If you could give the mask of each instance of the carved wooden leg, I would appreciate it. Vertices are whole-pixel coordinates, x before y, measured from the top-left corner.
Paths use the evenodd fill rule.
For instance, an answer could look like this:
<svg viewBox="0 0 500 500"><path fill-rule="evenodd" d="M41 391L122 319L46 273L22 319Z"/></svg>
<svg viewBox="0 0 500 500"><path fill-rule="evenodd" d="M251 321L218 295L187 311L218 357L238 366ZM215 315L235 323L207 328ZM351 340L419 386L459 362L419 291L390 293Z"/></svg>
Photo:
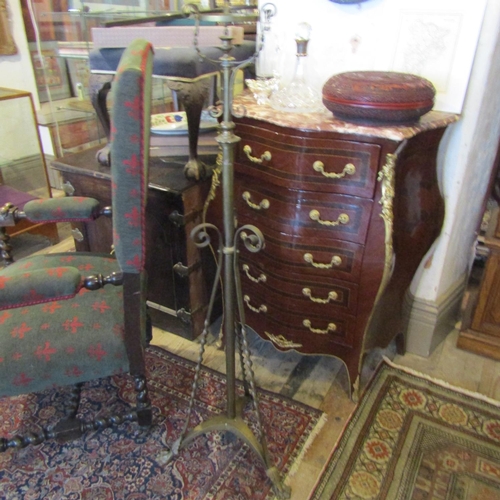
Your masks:
<svg viewBox="0 0 500 500"><path fill-rule="evenodd" d="M111 88L111 83L114 75L107 75L91 74L89 79L90 93L91 101L97 116L105 132L108 144L98 151L96 155L96 159L101 165L108 166L110 165L110 143L109 145L111 125L110 118L107 107L107 96Z"/></svg>
<svg viewBox="0 0 500 500"><path fill-rule="evenodd" d="M78 412L79 407L81 398L81 391L83 384L79 383L72 386L70 398L68 406L68 418L75 418Z"/></svg>
<svg viewBox="0 0 500 500"><path fill-rule="evenodd" d="M15 225L16 221L17 208L11 203L5 203L0 209L0 257L3 261L3 265L6 266L13 263L12 251L12 247L10 244L10 237L6 231L6 227Z"/></svg>
<svg viewBox="0 0 500 500"><path fill-rule="evenodd" d="M83 433L82 423L76 416L78 412L81 396L82 383L79 383L72 386L67 407L67 417L61 420L54 426L53 431L54 437L64 442L79 438Z"/></svg>
<svg viewBox="0 0 500 500"><path fill-rule="evenodd" d="M5 227L0 227L0 256L3 261L1 264L6 266L13 263L12 253L12 247L10 244L10 237L7 233Z"/></svg>
<svg viewBox="0 0 500 500"><path fill-rule="evenodd" d="M134 377L135 383L135 388L137 392L136 403L136 408L124 414L112 415L105 417L98 417L89 422L84 422L76 417L78 409L82 384L75 385L72 391L69 406L69 413L68 417L60 421L52 428L43 428L38 432L30 432L23 435L18 435L10 439L0 438L0 452L4 452L11 448L18 449L31 445L39 444L48 439L57 439L61 441L73 440L82 436L84 432L104 429L108 427L119 425L125 422L137 421L140 427L148 427L152 425L152 411L147 389L145 376L137 375Z"/></svg>
<svg viewBox="0 0 500 500"><path fill-rule="evenodd" d="M10 439L0 438L0 452L4 452L11 448L18 449L23 448L29 445L34 445L39 444L49 438L53 437L51 433L45 429L42 429L42 431L38 433L29 433L25 435L21 436L16 436Z"/></svg>
<svg viewBox="0 0 500 500"><path fill-rule="evenodd" d="M209 173L206 166L198 158L197 147L202 109L208 97L210 84L210 78L205 78L189 82L184 82L167 80L167 84L170 89L176 91L185 110L188 124L189 140L189 158L188 163L184 166L184 171L187 178L192 178L197 180L205 178Z"/></svg>
<svg viewBox="0 0 500 500"><path fill-rule="evenodd" d="M140 375L135 375L135 389L137 393L136 397L137 415L137 419L139 426L143 427L147 427L151 426L152 422L152 411L147 388L146 380L144 376Z"/></svg>

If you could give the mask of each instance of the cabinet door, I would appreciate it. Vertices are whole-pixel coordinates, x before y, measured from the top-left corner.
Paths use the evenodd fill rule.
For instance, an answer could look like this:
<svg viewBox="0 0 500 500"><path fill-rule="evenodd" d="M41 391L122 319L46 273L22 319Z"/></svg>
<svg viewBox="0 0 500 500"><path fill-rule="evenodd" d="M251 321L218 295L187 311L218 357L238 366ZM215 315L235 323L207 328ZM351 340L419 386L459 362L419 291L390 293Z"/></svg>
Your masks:
<svg viewBox="0 0 500 500"><path fill-rule="evenodd" d="M474 315L471 328L475 331L482 332L496 338L497 342L500 342L500 249L492 249L491 250L484 273L478 303Z"/></svg>

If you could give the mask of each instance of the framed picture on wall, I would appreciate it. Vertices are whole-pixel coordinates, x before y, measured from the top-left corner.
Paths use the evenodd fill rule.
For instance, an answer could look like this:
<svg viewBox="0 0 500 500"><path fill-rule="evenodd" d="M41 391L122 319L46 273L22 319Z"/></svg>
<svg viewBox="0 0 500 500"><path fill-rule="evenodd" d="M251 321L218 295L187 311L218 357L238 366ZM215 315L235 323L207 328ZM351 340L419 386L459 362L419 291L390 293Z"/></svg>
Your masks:
<svg viewBox="0 0 500 500"><path fill-rule="evenodd" d="M17 54L18 51L12 35L8 16L6 0L0 0L0 55L12 55Z"/></svg>

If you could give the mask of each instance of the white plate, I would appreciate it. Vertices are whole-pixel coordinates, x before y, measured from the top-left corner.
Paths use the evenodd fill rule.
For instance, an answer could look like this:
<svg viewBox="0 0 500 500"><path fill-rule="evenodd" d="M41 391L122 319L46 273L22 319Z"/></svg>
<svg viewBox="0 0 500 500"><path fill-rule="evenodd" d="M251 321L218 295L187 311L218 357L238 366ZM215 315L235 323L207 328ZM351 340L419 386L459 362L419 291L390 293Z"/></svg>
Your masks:
<svg viewBox="0 0 500 500"><path fill-rule="evenodd" d="M166 135L184 135L188 133L188 127L186 113L184 112L174 112L170 113L166 113L156 114L151 116L151 131L153 134ZM209 115L207 111L203 111L201 116L200 127L200 133L216 129L218 124L217 120Z"/></svg>

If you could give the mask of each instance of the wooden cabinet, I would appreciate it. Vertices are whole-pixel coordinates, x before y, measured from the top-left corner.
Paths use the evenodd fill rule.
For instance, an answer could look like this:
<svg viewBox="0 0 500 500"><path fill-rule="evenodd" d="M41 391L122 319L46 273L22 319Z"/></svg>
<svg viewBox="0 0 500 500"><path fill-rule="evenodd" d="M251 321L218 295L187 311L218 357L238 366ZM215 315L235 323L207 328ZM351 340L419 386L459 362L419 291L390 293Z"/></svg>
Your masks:
<svg viewBox="0 0 500 500"><path fill-rule="evenodd" d="M186 158L155 158L150 159L149 185L147 211L147 244L148 304L153 324L190 339L194 338L201 333L206 315L209 293L215 273L215 264L210 251L202 251L195 246L189 236L192 229L202 221L203 205L210 186L210 180L200 182L188 181L182 173ZM110 169L98 164L95 158L98 147L79 153L66 156L55 161L52 167L61 172L65 186L73 195L95 197L105 206L111 204ZM112 235L111 220L101 216L96 222L75 225L74 231L76 250L81 251L110 252L112 245Z"/></svg>
<svg viewBox="0 0 500 500"><path fill-rule="evenodd" d="M486 263L478 286L473 285L475 280L471 279L467 290L468 302L462 321L462 328L459 334L457 343L458 347L478 354L500 360L500 223L498 203L491 212L491 217L484 238L484 246L487 252ZM500 170L500 148L494 171L492 193L498 192Z"/></svg>
<svg viewBox="0 0 500 500"><path fill-rule="evenodd" d="M478 239L476 247L476 259L485 265L472 267L463 305L462 318L462 326L458 336L457 347L495 359L500 359L500 218L499 214L500 198L500 144L499 144L491 172L489 184L483 204L483 212L485 216L478 230Z"/></svg>
<svg viewBox="0 0 500 500"><path fill-rule="evenodd" d="M239 258L246 323L260 335L281 350L293 349L302 353L332 355L341 359L346 365L352 385L359 377L364 353L375 347L384 347L403 331L401 308L404 295L421 260L440 232L444 214L444 205L436 178L436 156L441 137L447 125L457 119L454 115L432 112L413 127L362 127L334 120L331 115L300 115L282 113L254 104L251 98L241 97L238 102L246 107L246 117L236 120L236 133L241 139L235 155L235 206L238 225L253 224L264 233L265 249L255 254L241 246Z"/></svg>

